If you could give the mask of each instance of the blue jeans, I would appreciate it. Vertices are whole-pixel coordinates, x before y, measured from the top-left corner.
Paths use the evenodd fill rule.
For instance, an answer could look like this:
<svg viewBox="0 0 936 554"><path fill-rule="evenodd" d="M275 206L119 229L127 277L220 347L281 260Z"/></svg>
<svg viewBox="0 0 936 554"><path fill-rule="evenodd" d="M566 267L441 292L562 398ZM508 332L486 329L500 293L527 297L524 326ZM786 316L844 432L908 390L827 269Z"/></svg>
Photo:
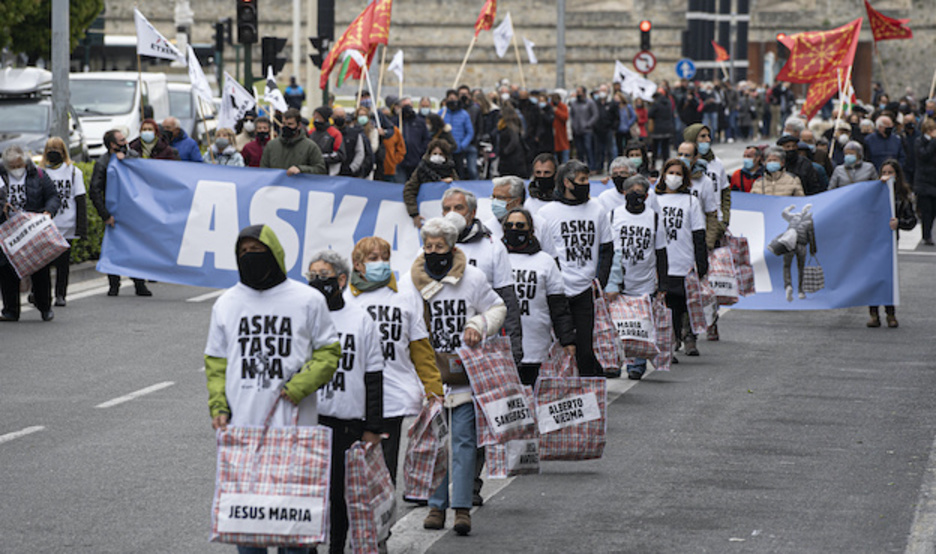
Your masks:
<svg viewBox="0 0 936 554"><path fill-rule="evenodd" d="M718 132L718 125L719 115L717 111L711 112L703 112L703 124L708 127L709 127L713 141L714 142L717 136Z"/></svg>
<svg viewBox="0 0 936 554"><path fill-rule="evenodd" d="M643 376L646 371L647 360L643 358L634 358L634 363L628 363L626 367L628 374L632 372L636 372Z"/></svg>
<svg viewBox="0 0 936 554"><path fill-rule="evenodd" d="M613 131L608 131L604 133L595 133L595 140L596 145L595 150L595 167L590 168L594 170L602 170L606 159L609 165L616 156L616 144Z"/></svg>
<svg viewBox="0 0 936 554"><path fill-rule="evenodd" d="M478 152L477 147L472 144L465 148L463 152L466 168L466 172L467 180L478 180Z"/></svg>
<svg viewBox="0 0 936 554"><path fill-rule="evenodd" d="M573 138L576 150L576 155L577 159L588 165L591 169L594 165L594 159L595 157L593 147L593 133L589 132L588 133L578 134L574 134Z"/></svg>
<svg viewBox="0 0 936 554"><path fill-rule="evenodd" d="M729 138L734 139L738 138L738 112L735 110L729 112L728 119L728 127L726 131L726 139Z"/></svg>
<svg viewBox="0 0 936 554"><path fill-rule="evenodd" d="M570 150L567 149L562 151L556 152L557 157L560 164L562 164L569 161L570 157Z"/></svg>
<svg viewBox="0 0 936 554"><path fill-rule="evenodd" d="M475 473L475 460L477 445L474 405L472 401L449 410L451 418L451 427L450 431L452 456L452 466L443 481L430 498L428 502L430 507L446 510L451 504L451 508L471 508L472 502ZM451 500L449 496L449 477L453 479Z"/></svg>
<svg viewBox="0 0 936 554"><path fill-rule="evenodd" d="M237 546L238 554L267 554L268 550L266 547ZM280 554L308 554L311 550L306 547L278 547L277 552Z"/></svg>

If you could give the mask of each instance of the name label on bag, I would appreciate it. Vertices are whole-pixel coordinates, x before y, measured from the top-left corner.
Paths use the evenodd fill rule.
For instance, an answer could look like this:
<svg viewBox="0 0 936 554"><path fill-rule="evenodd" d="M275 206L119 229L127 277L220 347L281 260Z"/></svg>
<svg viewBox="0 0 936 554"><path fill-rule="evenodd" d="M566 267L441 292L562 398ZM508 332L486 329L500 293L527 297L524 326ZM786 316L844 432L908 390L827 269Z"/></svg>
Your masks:
<svg viewBox="0 0 936 554"><path fill-rule="evenodd" d="M628 339L633 339L651 342L654 340L653 334L654 328L653 324L650 320L642 319L637 320L628 320L616 321L615 325L619 338L623 340Z"/></svg>
<svg viewBox="0 0 936 554"><path fill-rule="evenodd" d="M540 433L544 434L552 432L568 427L600 419L601 415L596 394L590 392L585 394L566 397L560 400L538 406L537 411L537 419Z"/></svg>
<svg viewBox="0 0 936 554"><path fill-rule="evenodd" d="M388 538L390 533L393 517L395 510L395 496L391 494L376 506L374 511L374 515L377 532L378 541L382 541Z"/></svg>
<svg viewBox="0 0 936 554"><path fill-rule="evenodd" d="M708 280L709 284L717 296L738 298L739 294L738 285L738 280L732 276L718 275L709 275Z"/></svg>
<svg viewBox="0 0 936 554"><path fill-rule="evenodd" d="M52 225L52 220L43 214L38 216L31 216L12 232L14 233L4 239L4 243L5 249L9 256L13 256L23 247L29 244L31 238L35 236L46 228Z"/></svg>
<svg viewBox="0 0 936 554"><path fill-rule="evenodd" d="M493 431L499 434L512 429L534 424L534 416L527 403L526 398L522 393L486 403L482 407Z"/></svg>
<svg viewBox="0 0 936 554"><path fill-rule="evenodd" d="M219 500L218 521L218 533L264 534L292 536L316 536L322 534L325 509L325 499L318 497L280 496L246 494L222 493Z"/></svg>
<svg viewBox="0 0 936 554"><path fill-rule="evenodd" d="M524 473L532 472L535 473L539 471L539 454L538 450L539 442L538 438L529 440L514 440L506 442L506 449L507 467L509 472Z"/></svg>

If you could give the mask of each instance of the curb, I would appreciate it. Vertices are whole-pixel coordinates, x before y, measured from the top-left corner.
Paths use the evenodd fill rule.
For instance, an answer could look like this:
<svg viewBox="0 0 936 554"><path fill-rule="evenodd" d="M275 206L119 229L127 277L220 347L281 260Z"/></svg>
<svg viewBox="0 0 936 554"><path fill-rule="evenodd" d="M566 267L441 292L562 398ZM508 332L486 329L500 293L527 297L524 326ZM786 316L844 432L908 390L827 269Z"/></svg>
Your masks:
<svg viewBox="0 0 936 554"><path fill-rule="evenodd" d="M74 283L87 281L105 276L105 274L99 273L96 269L96 261L87 261L77 264L71 265L69 275L69 282Z"/></svg>

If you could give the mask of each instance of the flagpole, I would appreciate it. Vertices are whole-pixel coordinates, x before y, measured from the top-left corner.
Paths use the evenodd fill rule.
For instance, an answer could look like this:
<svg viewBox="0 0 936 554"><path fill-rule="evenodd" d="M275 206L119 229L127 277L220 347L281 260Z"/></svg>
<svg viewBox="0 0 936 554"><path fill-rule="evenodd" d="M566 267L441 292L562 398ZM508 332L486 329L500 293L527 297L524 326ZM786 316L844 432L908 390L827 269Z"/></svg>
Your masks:
<svg viewBox="0 0 936 554"><path fill-rule="evenodd" d="M835 145L837 141L836 130L842 118L844 109L844 89L842 81L841 68L837 68L837 80L839 99L839 107L837 112L837 116L833 125L832 138L828 153L828 157L831 161L835 149Z"/></svg>
<svg viewBox="0 0 936 554"><path fill-rule="evenodd" d="M359 81L359 86L356 103L356 110L360 108L361 102L361 96L363 91L364 83L365 68L362 68L361 73L361 78ZM377 98L372 98L373 105L375 110L378 106Z"/></svg>
<svg viewBox="0 0 936 554"><path fill-rule="evenodd" d="M520 56L516 38L516 32L514 32L512 39L513 45L515 52L517 62L520 75L521 87L526 89L525 80Z"/></svg>
<svg viewBox="0 0 936 554"><path fill-rule="evenodd" d="M401 75L399 81L399 92L398 96L402 102L403 94L403 83L404 83L403 79L402 66L401 69ZM399 129L401 136L401 140L403 137L403 111L404 110L400 109L399 114Z"/></svg>
<svg viewBox="0 0 936 554"><path fill-rule="evenodd" d="M379 69L377 89L377 98L380 99L382 92L382 83L385 73L386 57L387 49L387 45L382 45L381 63Z"/></svg>
<svg viewBox="0 0 936 554"><path fill-rule="evenodd" d="M842 88L842 92L840 92L840 99L839 116L836 121L836 125L840 121L844 111L844 108L842 96L844 94L849 90L852 71L853 66L849 66L846 74L846 78ZM835 149L834 145L836 141L830 141L829 156L830 160ZM833 126L833 139L835 139L835 126Z"/></svg>
<svg viewBox="0 0 936 554"><path fill-rule="evenodd" d="M208 148L207 148L212 165L216 162L214 156L211 146L212 147L213 142L211 138L211 134L204 116L202 106L202 100L200 97L196 97L197 107L196 105L198 114L201 119L205 129L206 135L208 139Z"/></svg>
<svg viewBox="0 0 936 554"><path fill-rule="evenodd" d="M885 72L885 68L883 64L883 61L879 52L878 45L878 41L874 41L874 50L880 66L881 72L881 79L884 83L885 90L888 91L888 94L892 93L891 89L889 88Z"/></svg>
<svg viewBox="0 0 936 554"><path fill-rule="evenodd" d="M453 89L457 88L460 79L469 58L471 52L477 40L477 34L475 34L470 43L465 56L457 73L452 87Z"/></svg>
<svg viewBox="0 0 936 554"><path fill-rule="evenodd" d="M935 92L936 94L936 71L934 71L933 80L932 78L931 85L931 89L930 87L929 95L927 99L932 99L934 94Z"/></svg>
<svg viewBox="0 0 936 554"><path fill-rule="evenodd" d="M363 67L362 73L362 77L367 80L368 89L371 95L373 99L373 88L369 78L369 72L367 69L367 64L365 63ZM380 112L376 108L376 104L374 104L375 108L374 111L375 121L379 132L383 133L380 122Z"/></svg>
<svg viewBox="0 0 936 554"><path fill-rule="evenodd" d="M142 75L141 60L138 52L136 58L137 59L138 73L138 82L140 102L140 110L141 122L144 118L145 120L143 87L142 82Z"/></svg>

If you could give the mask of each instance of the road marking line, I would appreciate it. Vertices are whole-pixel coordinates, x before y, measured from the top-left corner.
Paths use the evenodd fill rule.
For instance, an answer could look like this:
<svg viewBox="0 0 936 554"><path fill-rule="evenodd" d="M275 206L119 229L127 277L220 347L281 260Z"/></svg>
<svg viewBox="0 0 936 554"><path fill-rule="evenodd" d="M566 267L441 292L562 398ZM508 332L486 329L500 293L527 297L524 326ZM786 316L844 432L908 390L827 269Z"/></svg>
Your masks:
<svg viewBox="0 0 936 554"><path fill-rule="evenodd" d="M215 298L223 294L227 289L221 289L187 299L186 302L195 303L201 302Z"/></svg>
<svg viewBox="0 0 936 554"><path fill-rule="evenodd" d="M913 242L909 240L906 240L903 242L898 241L898 251L912 251L916 249L918 245L922 242L921 238L919 241Z"/></svg>
<svg viewBox="0 0 936 554"><path fill-rule="evenodd" d="M933 552L936 547L936 439L934 439L921 486L910 534L905 552L907 554L928 554Z"/></svg>
<svg viewBox="0 0 936 554"><path fill-rule="evenodd" d="M171 381L167 381L150 386L117 398L104 402L94 407L97 408L107 408L115 406L168 387L174 385L175 383Z"/></svg>
<svg viewBox="0 0 936 554"><path fill-rule="evenodd" d="M927 256L936 256L936 252L929 252L909 251L899 251L898 253L901 255L906 255Z"/></svg>
<svg viewBox="0 0 936 554"><path fill-rule="evenodd" d="M40 431L45 430L45 426L32 426L21 430L3 435L0 435L0 444L2 444L27 435Z"/></svg>

